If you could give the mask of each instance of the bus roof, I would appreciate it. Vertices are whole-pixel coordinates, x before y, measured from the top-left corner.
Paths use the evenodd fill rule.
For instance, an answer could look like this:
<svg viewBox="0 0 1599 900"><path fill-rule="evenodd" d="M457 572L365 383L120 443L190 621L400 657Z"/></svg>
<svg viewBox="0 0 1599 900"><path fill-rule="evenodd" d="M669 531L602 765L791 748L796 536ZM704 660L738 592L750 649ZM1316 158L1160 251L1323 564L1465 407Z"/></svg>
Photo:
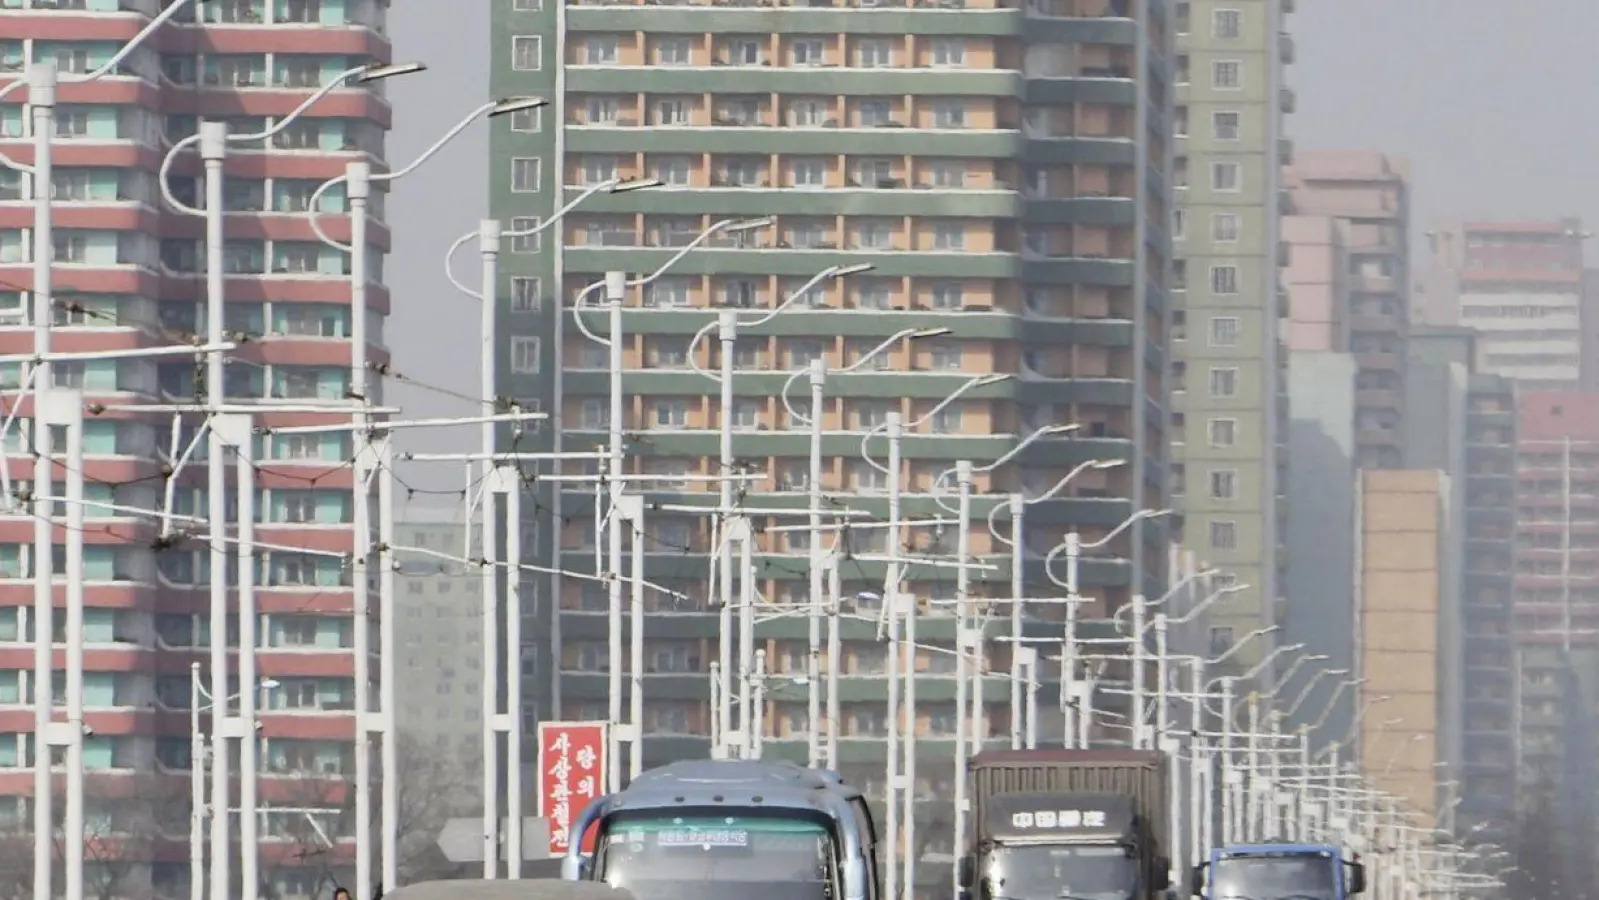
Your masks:
<svg viewBox="0 0 1599 900"><path fill-rule="evenodd" d="M828 793L841 794L848 798L860 797L860 791L843 783L841 775L830 770L808 769L791 762L773 762L746 760L686 760L668 764L642 773L614 797L610 812L690 806L771 807L826 812L827 808L819 796Z"/></svg>

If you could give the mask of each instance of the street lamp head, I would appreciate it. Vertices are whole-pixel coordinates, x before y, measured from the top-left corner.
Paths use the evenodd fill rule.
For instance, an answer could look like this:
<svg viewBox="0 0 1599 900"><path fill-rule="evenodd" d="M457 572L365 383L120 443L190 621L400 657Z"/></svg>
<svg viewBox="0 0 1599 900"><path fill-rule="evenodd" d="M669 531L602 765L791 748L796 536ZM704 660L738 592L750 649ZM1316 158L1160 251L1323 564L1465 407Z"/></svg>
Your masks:
<svg viewBox="0 0 1599 900"><path fill-rule="evenodd" d="M739 232L763 229L772 225L775 221L773 217L768 216L758 218L736 221L729 224L721 230L727 232Z"/></svg>
<svg viewBox="0 0 1599 900"><path fill-rule="evenodd" d="M974 382L974 387L980 388L1012 380L1013 376L1009 374L1001 373L981 377Z"/></svg>
<svg viewBox="0 0 1599 900"><path fill-rule="evenodd" d="M275 679L268 678L261 681L260 684L261 689L269 691L275 689L280 686L280 682Z"/></svg>
<svg viewBox="0 0 1599 900"><path fill-rule="evenodd" d="M1097 460L1090 463L1090 468L1097 470L1106 470L1115 469L1123 466L1126 462L1122 460ZM1070 426L1074 428L1078 426Z"/></svg>
<svg viewBox="0 0 1599 900"><path fill-rule="evenodd" d="M486 115L490 118L495 118L520 112L541 108L548 105L549 101L543 97L522 96L503 98L495 102Z"/></svg>
<svg viewBox="0 0 1599 900"><path fill-rule="evenodd" d="M1041 432L1048 435L1062 435L1071 433L1080 430L1081 426L1080 422L1061 425L1051 425L1041 429Z"/></svg>
<svg viewBox="0 0 1599 900"><path fill-rule="evenodd" d="M835 278L840 278L852 275L859 274L873 270L875 266L869 263L860 263L844 266L835 267L830 273L830 277Z"/></svg>
<svg viewBox="0 0 1599 900"><path fill-rule="evenodd" d="M407 62L384 64L375 64L370 66L357 77L356 81L360 83L368 83L393 77L425 71L428 67L420 62Z"/></svg>
<svg viewBox="0 0 1599 900"><path fill-rule="evenodd" d="M665 185L661 180L652 178L632 179L617 182L609 189L609 193L616 194L659 187Z"/></svg>
<svg viewBox="0 0 1599 900"><path fill-rule="evenodd" d="M912 339L924 339L945 336L952 333L951 329L944 327L934 328L922 329L911 332L908 337Z"/></svg>

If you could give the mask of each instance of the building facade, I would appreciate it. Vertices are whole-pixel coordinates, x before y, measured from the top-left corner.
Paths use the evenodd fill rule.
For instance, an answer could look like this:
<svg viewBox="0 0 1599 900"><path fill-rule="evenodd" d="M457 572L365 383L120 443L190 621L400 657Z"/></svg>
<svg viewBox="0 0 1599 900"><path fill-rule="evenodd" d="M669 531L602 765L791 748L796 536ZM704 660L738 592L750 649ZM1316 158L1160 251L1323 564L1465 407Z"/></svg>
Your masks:
<svg viewBox="0 0 1599 900"><path fill-rule="evenodd" d="M1514 379L1525 390L1576 390L1592 388L1596 374L1592 337L1585 337L1585 331L1593 331L1594 320L1583 257L1583 245L1589 235L1578 218L1545 222L1459 222L1436 225L1427 235L1431 251L1423 282L1423 295L1417 309L1426 321L1437 324L1459 324L1481 331L1482 371Z"/></svg>
<svg viewBox="0 0 1599 900"><path fill-rule="evenodd" d="M205 333L203 222L169 211L160 199L155 176L165 153L204 119L221 119L237 134L261 130L284 117L324 82L354 66L388 59L385 0L228 0L188 8L102 80L60 88L54 137L55 349L153 348ZM173 463L173 414L111 411L88 418L85 435L87 493L87 508L85 692L91 840L86 888L101 896L187 897L190 662L206 660L213 638L237 643L237 619L215 637L207 614L208 556L202 537L157 543L158 523L126 510L160 508L165 469ZM353 500L347 435L263 435L257 442L257 553L258 667L260 703L263 880L281 897L309 896L342 872L350 858L349 819L340 812L352 771L353 687L351 570L338 558L284 548L350 554ZM332 93L269 144L233 144L226 164L226 328L248 344L227 363L228 402L330 407L329 414L261 415L265 427L347 420L352 315L347 258L317 241L305 216L311 192L357 159L381 164L390 109L378 85L350 85ZM10 514L0 519L0 827L9 839L32 832L32 521ZM0 59L9 80L34 62L55 61L67 80L103 64L165 5L154 0L14 1L0 4ZM198 374L193 360L171 357L56 364L55 385L81 389L97 405L181 403L196 397ZM31 205L26 181L0 174L0 352L19 355L31 348ZM0 114L0 150L29 162L26 91L18 91ZM177 515L206 515L203 451L175 485ZM201 196L198 159L187 153L174 166L173 191L191 205ZM379 362L388 294L376 283L370 289L370 358ZM381 192L374 192L372 278L381 283L381 257L388 244ZM336 845L331 852L307 831L304 813L272 812L271 807L311 808ZM12 474L30 472L24 441L14 432L4 444ZM343 196L334 191L323 201L329 227L342 229ZM178 430L184 442L196 436L196 418ZM8 391L20 387L15 367L3 374ZM96 857L118 841L128 855ZM19 424L26 433L32 405L24 400Z"/></svg>
<svg viewBox="0 0 1599 900"><path fill-rule="evenodd" d="M1285 492L1287 390L1279 324L1283 310L1279 260L1279 168L1291 160L1291 145L1284 137L1284 119L1295 103L1282 75L1295 56L1283 4L1269 0L1199 0L1176 3L1178 55L1176 132L1178 193L1174 233L1178 253L1173 336L1173 492L1184 513L1185 541L1248 587L1224 599L1213 614L1215 624L1244 633L1277 620L1287 556L1279 496ZM1231 444L1211 440L1212 422L1236 421L1241 435Z"/></svg>
<svg viewBox="0 0 1599 900"><path fill-rule="evenodd" d="M396 664L397 694L407 699L397 712L397 727L418 752L447 755L464 771L463 782L478 785L482 760L482 574L462 564L441 560L437 553L474 560L482 555L459 511L434 511L417 509L395 524L396 542L405 549L396 553L400 568L395 600L396 642L403 652Z"/></svg>
<svg viewBox="0 0 1599 900"><path fill-rule="evenodd" d="M1462 565L1457 586L1447 593L1438 613L1445 632L1459 634L1459 641L1440 649L1460 685L1459 707L1440 711L1452 724L1453 741L1440 758L1450 763L1448 778L1458 782L1460 803L1446 825L1485 840L1504 836L1515 812L1515 680L1511 588L1514 576L1515 532L1515 486L1514 393L1509 380L1475 372L1480 337L1468 327L1414 325L1410 336L1407 389L1413 404L1406 422L1406 452L1413 465L1435 466L1448 474Z"/></svg>
<svg viewBox="0 0 1599 900"><path fill-rule="evenodd" d="M1457 534L1453 533L1449 477L1438 470L1367 470L1359 473L1360 532L1356 565L1361 589L1356 630L1358 673L1363 707L1372 703L1371 713L1359 719L1360 770L1375 787L1403 798L1422 822L1433 823L1442 799L1435 763L1452 764L1449 747L1458 740L1459 677L1451 662L1460 638L1445 607L1452 602L1461 560Z"/></svg>
<svg viewBox="0 0 1599 900"><path fill-rule="evenodd" d="M1347 344L1331 347L1354 355L1361 368L1357 376L1357 465L1363 468L1394 468L1404 465L1403 446L1405 340L1409 328L1410 265L1407 235L1409 224L1409 164L1374 152L1297 150L1283 177L1289 193L1288 202L1294 215L1335 220L1343 265L1336 278L1345 288L1342 298L1317 289L1317 300L1305 312L1320 321L1346 323ZM1300 301L1294 297L1292 318L1298 322ZM1328 307L1342 299L1342 307ZM1290 258L1290 269L1299 264Z"/></svg>
<svg viewBox="0 0 1599 900"><path fill-rule="evenodd" d="M886 515L885 477L861 458L862 438L896 411L908 422L903 475L907 519L932 517L934 481L962 458L984 465L1046 426L1078 424L1076 433L1037 440L1010 465L976 476L981 514L1013 492L1038 496L1079 462L1116 460L1121 468L1085 472L1054 500L1027 510L1029 589L1046 590L1041 557L1072 528L1093 542L1138 510L1166 508L1172 197L1173 33L1169 4L1136 0L1038 0L1023 7L984 0L755 6L724 2L565 4L530 1L496 5L495 92L552 96L544 116L522 116L494 134L490 164L494 214L509 222L535 222L585 187L614 178L656 177L665 188L607 196L565 218L560 239L509 247L502 261L502 391L555 413L544 445L578 450L606 440L607 352L573 328L570 304L608 270L649 274L716 222L773 216L771 226L720 237L629 298L623 317L627 446L637 473L716 476L719 426L730 419L739 467L765 475L738 492L746 508L805 508L807 434L776 397L789 375L821 357L835 373L896 334L900 339L856 373L828 377L822 487L878 518ZM653 515L645 541L648 574L691 600L651 593L644 731L647 762L706 753L708 666L717 655L717 615L706 599L711 516L675 511ZM607 651L604 588L572 581L539 586L559 610L531 670L563 719L606 718ZM855 622L838 661L850 690L841 726L847 778L882 789L884 650L872 621ZM1155 517L1117 533L1080 566L1087 618L1164 587L1170 521ZM872 271L824 282L768 324L738 336L733 409L720 409L718 383L693 369L716 368L716 335L692 346L690 336L730 308L755 321L828 266L873 265ZM577 486L563 496L544 495L545 549L579 570L595 566L592 488ZM772 531L760 536L758 593L777 610L800 603L807 592L804 536ZM950 653L920 649L922 748L948 759L954 718ZM953 570L912 565L906 587L925 608L918 641L946 649L953 641ZM889 537L881 528L850 533L841 575L845 597L881 596ZM777 673L803 671L808 651L803 618L763 623L756 635ZM773 691L766 752L803 752L804 694ZM1007 549L978 525L971 550L997 567L974 584L986 596L1009 595ZM952 553L953 529L916 529L896 538L915 555ZM952 768L923 766L919 795L945 797ZM975 376L994 373L1011 379L971 390L933 415L934 406ZM712 508L716 487L707 481L666 502ZM1009 688L995 681L994 734L1005 734ZM1008 671L1006 646L989 651L996 671ZM948 330L941 338L905 339L913 329ZM887 443L876 438L867 449L881 462ZM1239 443L1239 423L1214 440ZM850 614L876 619L868 599Z"/></svg>

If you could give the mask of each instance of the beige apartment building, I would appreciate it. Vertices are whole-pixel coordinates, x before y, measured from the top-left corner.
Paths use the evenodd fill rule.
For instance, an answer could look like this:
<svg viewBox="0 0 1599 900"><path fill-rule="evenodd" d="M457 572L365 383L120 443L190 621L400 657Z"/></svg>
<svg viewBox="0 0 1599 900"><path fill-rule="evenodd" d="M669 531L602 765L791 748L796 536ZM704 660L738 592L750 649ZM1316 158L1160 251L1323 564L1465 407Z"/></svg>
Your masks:
<svg viewBox="0 0 1599 900"><path fill-rule="evenodd" d="M1176 119L1178 188L1174 236L1178 254L1173 337L1173 492L1185 515L1185 541L1245 588L1219 602L1213 617L1218 642L1281 619L1277 608L1286 558L1279 500L1284 489L1286 393L1279 323L1283 310L1279 265L1279 169L1293 157L1284 133L1284 118L1293 111L1293 93L1284 83L1284 70L1294 59L1294 44L1285 30L1288 7L1279 0L1195 0L1176 4L1178 58Z"/></svg>
<svg viewBox="0 0 1599 900"><path fill-rule="evenodd" d="M1361 686L1360 756L1363 775L1378 788L1405 798L1421 819L1431 823L1439 806L1437 785L1449 776L1438 764L1449 760L1450 729L1457 728L1459 645L1455 616L1449 609L1459 584L1460 542L1452 524L1459 511L1452 509L1450 479L1437 470L1372 470L1359 473L1360 535L1357 543L1359 590L1356 631L1358 675L1366 680Z"/></svg>

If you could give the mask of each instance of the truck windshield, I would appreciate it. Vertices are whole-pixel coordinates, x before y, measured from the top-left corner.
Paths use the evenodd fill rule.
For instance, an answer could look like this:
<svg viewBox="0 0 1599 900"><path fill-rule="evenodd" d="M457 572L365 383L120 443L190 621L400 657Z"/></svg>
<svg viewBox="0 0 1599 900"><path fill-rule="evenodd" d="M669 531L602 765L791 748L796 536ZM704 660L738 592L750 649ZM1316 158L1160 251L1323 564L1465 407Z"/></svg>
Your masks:
<svg viewBox="0 0 1599 900"><path fill-rule="evenodd" d="M639 900L832 900L837 876L835 839L821 820L767 816L689 817L641 813L612 820L602 836L595 854L597 879L630 892Z"/></svg>
<svg viewBox="0 0 1599 900"><path fill-rule="evenodd" d="M1138 860L1128 847L1121 845L1034 845L997 847L990 856L985 881L990 900L1128 900L1138 891Z"/></svg>
<svg viewBox="0 0 1599 900"><path fill-rule="evenodd" d="M1211 869L1211 896L1217 900L1228 898L1246 898L1250 900L1334 900L1337 893L1337 875L1338 859L1317 855L1276 855L1226 858L1216 862Z"/></svg>

